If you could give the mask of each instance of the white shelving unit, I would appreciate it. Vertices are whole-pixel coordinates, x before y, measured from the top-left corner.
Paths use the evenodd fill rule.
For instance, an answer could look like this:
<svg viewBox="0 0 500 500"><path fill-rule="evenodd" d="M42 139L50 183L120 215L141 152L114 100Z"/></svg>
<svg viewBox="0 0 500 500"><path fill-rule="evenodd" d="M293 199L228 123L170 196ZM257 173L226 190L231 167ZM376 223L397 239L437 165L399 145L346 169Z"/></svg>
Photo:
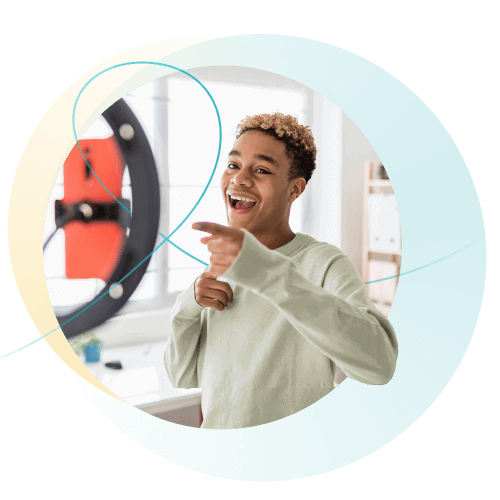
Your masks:
<svg viewBox="0 0 500 500"><path fill-rule="evenodd" d="M401 262L401 246L389 248L370 246L370 219L379 216L380 214L370 214L370 203L371 195L384 196L394 193L390 179L380 179L375 177L374 164L367 159L364 164L364 211L363 234L362 265L362 276L364 283L400 274ZM388 317L399 279L398 277L372 284L366 286L368 295L376 307ZM393 227L385 228L397 234L400 229L398 216L390 222Z"/></svg>

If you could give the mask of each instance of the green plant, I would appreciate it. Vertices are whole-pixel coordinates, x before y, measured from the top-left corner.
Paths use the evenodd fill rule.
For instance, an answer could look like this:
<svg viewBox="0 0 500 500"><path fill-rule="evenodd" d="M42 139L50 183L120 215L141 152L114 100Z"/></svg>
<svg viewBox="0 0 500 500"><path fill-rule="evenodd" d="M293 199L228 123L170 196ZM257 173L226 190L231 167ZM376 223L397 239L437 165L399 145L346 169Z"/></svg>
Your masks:
<svg viewBox="0 0 500 500"><path fill-rule="evenodd" d="M88 331L71 339L69 342L75 353L79 356L83 354L87 346L101 342L96 335L94 331Z"/></svg>

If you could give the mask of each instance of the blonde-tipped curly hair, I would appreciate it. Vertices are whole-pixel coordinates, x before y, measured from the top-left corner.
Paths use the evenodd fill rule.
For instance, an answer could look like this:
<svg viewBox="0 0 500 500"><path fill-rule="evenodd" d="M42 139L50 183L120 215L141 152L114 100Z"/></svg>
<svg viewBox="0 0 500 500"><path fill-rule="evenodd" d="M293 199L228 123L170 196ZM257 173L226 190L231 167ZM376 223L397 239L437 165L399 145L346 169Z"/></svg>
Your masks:
<svg viewBox="0 0 500 500"><path fill-rule="evenodd" d="M287 154L291 161L289 180L299 177L304 177L307 183L311 177L316 165L316 154L317 152L312 133L309 127L300 125L295 117L277 112L272 114L261 114L252 116L248 116L239 123L236 129L236 139L249 130L259 130L274 137L285 144Z"/></svg>

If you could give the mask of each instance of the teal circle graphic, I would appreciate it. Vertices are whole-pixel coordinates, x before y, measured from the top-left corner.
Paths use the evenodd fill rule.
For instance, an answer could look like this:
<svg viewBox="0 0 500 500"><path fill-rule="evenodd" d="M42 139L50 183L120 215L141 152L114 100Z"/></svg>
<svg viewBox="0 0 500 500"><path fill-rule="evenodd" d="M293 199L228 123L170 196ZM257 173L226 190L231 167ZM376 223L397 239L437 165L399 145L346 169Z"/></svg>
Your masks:
<svg viewBox="0 0 500 500"><path fill-rule="evenodd" d="M398 339L399 353L395 375L387 385L370 386L348 379L317 403L287 418L261 426L231 430L196 429L163 421L105 394L81 379L82 388L107 418L132 439L159 456L191 470L227 479L266 481L298 479L335 470L373 453L407 429L427 410L447 385L461 361L471 339L481 307L486 271L486 252L483 219L474 185L463 159L453 141L438 119L417 96L393 76L365 59L334 46L303 38L275 35L242 35L203 42L178 51L159 61L185 69L212 66L244 66L280 74L308 86L335 104L354 121L376 150L390 174L400 213L404 253L398 290L390 315Z"/></svg>

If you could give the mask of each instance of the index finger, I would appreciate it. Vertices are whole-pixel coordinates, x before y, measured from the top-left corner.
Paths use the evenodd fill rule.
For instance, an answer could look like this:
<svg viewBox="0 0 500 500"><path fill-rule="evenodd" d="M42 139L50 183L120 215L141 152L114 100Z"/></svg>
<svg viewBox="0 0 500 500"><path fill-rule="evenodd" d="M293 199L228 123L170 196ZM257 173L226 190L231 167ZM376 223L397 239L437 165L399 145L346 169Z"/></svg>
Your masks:
<svg viewBox="0 0 500 500"><path fill-rule="evenodd" d="M233 291L230 285L226 281L218 280L213 275L208 272L204 272L196 279L199 280L206 279L210 280L209 283L205 283L205 287L211 288L225 292L229 302L233 302Z"/></svg>
<svg viewBox="0 0 500 500"><path fill-rule="evenodd" d="M231 233L231 228L221 225L215 223L207 222L197 222L192 225L193 229L209 233L216 236L225 235Z"/></svg>

